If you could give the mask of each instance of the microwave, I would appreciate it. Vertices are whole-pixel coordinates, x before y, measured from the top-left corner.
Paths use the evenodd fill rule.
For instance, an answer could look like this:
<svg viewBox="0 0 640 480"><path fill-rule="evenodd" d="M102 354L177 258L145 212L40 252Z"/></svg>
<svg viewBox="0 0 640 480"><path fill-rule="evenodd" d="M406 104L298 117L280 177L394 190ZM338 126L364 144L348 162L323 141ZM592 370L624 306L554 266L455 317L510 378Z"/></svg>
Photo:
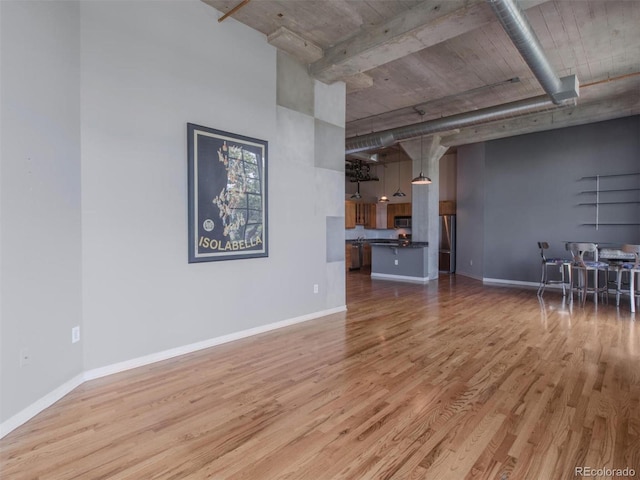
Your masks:
<svg viewBox="0 0 640 480"><path fill-rule="evenodd" d="M394 219L394 228L411 228L412 218L411 216L395 216Z"/></svg>

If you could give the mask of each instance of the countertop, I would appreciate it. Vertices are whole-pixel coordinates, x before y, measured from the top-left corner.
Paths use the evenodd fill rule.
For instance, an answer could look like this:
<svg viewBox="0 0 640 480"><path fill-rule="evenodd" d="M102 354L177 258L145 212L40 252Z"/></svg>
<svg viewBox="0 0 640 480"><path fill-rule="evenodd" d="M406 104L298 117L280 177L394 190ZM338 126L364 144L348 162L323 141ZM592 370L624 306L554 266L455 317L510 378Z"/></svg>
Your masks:
<svg viewBox="0 0 640 480"><path fill-rule="evenodd" d="M428 242L423 242L401 241L381 242L374 240L369 242L371 246L377 246L395 248L423 248L428 247Z"/></svg>
<svg viewBox="0 0 640 480"><path fill-rule="evenodd" d="M389 239L379 239L372 238L368 239L347 239L346 242L348 244L368 244L372 246L385 246L389 247L402 248L421 248L428 247L428 242L413 242L409 240Z"/></svg>
<svg viewBox="0 0 640 480"><path fill-rule="evenodd" d="M373 238L371 239L350 239L346 240L346 244L362 244L366 243L372 246L385 246L389 247L402 248L421 248L428 247L428 242L413 242L409 240L389 239L377 239Z"/></svg>
<svg viewBox="0 0 640 480"><path fill-rule="evenodd" d="M370 243L368 244L375 243L397 243L401 240L395 239L381 239L371 238L369 239L348 239L347 238L346 243Z"/></svg>

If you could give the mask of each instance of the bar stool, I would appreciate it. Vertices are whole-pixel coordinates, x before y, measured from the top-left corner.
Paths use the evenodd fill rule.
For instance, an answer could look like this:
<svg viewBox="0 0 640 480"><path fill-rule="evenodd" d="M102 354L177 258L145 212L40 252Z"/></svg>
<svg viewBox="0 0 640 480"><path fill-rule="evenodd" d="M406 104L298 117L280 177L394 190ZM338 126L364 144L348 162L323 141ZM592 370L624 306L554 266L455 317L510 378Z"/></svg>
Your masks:
<svg viewBox="0 0 640 480"><path fill-rule="evenodd" d="M578 292L582 305L586 304L586 298L589 293L593 293L596 304L600 293L604 301L608 302L608 275L609 263L598 261L598 251L596 243L568 243L566 246L571 253L573 258L572 270L578 273L578 284L575 288ZM599 286L599 272L604 273L604 286ZM593 286L589 287L589 273L593 271ZM573 291L574 287L573 282L570 289L571 293L571 298L573 298ZM587 259L584 258L587 254Z"/></svg>
<svg viewBox="0 0 640 480"><path fill-rule="evenodd" d="M622 251L626 253L631 253L635 255L635 262L624 262L616 267L616 286L616 306L619 306L621 294L626 294L630 296L630 310L633 314L636 310L636 302L640 303L640 296L636 290L640 285L634 283L637 275L640 283L640 245L635 245L627 244L622 246ZM629 290L622 290L622 278L625 273L629 273Z"/></svg>
<svg viewBox="0 0 640 480"><path fill-rule="evenodd" d="M539 288L537 292L537 296L542 296L547 285L554 284L561 284L562 288L563 296L566 296L566 286L571 286L571 273L572 261L568 259L558 258L547 258L544 251L550 248L548 242L537 242L540 251L541 259L541 278ZM559 269L560 275L560 280L549 280L549 268L551 267ZM565 266L567 270L567 278L565 281Z"/></svg>

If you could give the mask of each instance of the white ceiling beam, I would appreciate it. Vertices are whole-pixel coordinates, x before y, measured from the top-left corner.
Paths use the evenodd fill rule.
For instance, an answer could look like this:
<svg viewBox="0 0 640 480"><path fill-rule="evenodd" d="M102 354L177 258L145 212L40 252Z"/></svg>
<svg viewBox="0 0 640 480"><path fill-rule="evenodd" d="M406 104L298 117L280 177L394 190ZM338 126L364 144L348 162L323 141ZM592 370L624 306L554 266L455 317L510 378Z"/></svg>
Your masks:
<svg viewBox="0 0 640 480"><path fill-rule="evenodd" d="M326 50L323 57L310 65L310 73L316 78L327 83L331 83L369 70L476 29L497 20L485 0L426 0L415 7L373 28L361 28L359 32L350 38ZM520 5L524 10L546 2L548 0L523 0Z"/></svg>

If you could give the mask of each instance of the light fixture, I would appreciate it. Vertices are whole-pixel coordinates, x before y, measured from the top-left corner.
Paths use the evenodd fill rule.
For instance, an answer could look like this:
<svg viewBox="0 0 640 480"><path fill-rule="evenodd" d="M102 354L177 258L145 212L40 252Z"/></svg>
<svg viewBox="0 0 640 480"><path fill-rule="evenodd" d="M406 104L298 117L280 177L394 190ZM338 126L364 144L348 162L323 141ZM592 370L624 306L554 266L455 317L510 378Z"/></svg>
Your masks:
<svg viewBox="0 0 640 480"><path fill-rule="evenodd" d="M389 200L385 193L386 187L386 173L384 170L386 168L385 165L382 165L383 169L383 195L380 197L379 201L380 203L384 203L389 202Z"/></svg>
<svg viewBox="0 0 640 480"><path fill-rule="evenodd" d="M398 169L397 167L398 173L398 190L392 195L395 197L405 197L406 195L405 193L401 191L400 186L400 164L399 162L397 163Z"/></svg>
<svg viewBox="0 0 640 480"><path fill-rule="evenodd" d="M421 168L419 176L414 178L411 182L414 185L423 185L430 184L432 183L431 179L423 175L423 136L421 136L420 139L420 146L421 164Z"/></svg>
<svg viewBox="0 0 640 480"><path fill-rule="evenodd" d="M357 190L355 194L351 195L351 197L349 198L356 199L360 199L361 197L361 195L359 191L360 182L358 180L357 185Z"/></svg>

